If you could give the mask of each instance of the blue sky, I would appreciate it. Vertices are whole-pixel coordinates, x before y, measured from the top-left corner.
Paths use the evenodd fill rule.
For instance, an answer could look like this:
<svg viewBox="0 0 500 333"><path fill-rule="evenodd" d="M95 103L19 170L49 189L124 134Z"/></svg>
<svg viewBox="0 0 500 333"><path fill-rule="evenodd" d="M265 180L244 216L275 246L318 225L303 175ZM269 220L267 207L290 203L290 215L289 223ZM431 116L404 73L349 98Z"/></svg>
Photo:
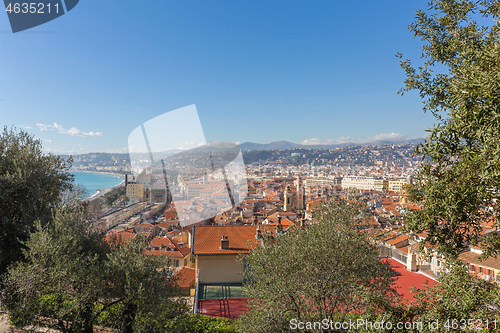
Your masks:
<svg viewBox="0 0 500 333"><path fill-rule="evenodd" d="M207 141L256 142L263 143L280 140L311 143L327 143L352 140L360 142L377 138L422 137L435 121L431 115L423 113L421 101L416 93L397 95L405 78L394 54L400 52L412 59L419 59L421 42L413 38L407 27L413 20L416 9L425 7L425 1L330 1L258 0L248 1L190 0L107 1L85 0L60 18L24 32L12 34L6 13L0 13L0 125L23 127L42 140L47 151L67 153L104 152L126 152L128 136L141 123L172 110L195 103Z"/></svg>

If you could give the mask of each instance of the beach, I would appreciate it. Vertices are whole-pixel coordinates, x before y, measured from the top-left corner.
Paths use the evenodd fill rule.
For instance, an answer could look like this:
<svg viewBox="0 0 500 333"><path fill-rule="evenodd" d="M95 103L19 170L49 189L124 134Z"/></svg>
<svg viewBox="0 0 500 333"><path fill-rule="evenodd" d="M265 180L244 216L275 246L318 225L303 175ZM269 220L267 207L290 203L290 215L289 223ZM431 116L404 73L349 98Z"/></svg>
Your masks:
<svg viewBox="0 0 500 333"><path fill-rule="evenodd" d="M115 173L111 172L97 171L93 171L74 169L72 169L68 171L70 172L74 172L89 173L97 174L108 175L118 177L124 180L125 178L125 174Z"/></svg>
<svg viewBox="0 0 500 333"><path fill-rule="evenodd" d="M91 201L103 196L104 196L110 192L120 187L124 186L125 180L125 175L123 174L114 173L110 172L94 171L81 170L75 169L73 169L69 171L71 172L82 173L92 174L96 174L116 177L122 179L122 181L118 184L113 186L95 189L96 192L89 196L90 197L85 198L86 201Z"/></svg>

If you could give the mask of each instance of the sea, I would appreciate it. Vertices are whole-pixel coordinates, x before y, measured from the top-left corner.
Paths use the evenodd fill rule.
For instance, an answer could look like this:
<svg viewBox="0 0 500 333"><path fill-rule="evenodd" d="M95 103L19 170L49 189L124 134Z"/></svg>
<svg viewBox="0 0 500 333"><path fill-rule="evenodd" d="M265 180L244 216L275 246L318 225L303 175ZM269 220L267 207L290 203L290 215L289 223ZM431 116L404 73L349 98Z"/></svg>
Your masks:
<svg viewBox="0 0 500 333"><path fill-rule="evenodd" d="M75 179L74 180L75 184L79 184L85 186L87 198L97 193L97 190L101 190L106 188L115 186L121 183L123 180L117 176L86 172L82 172L72 171L71 173L75 175Z"/></svg>

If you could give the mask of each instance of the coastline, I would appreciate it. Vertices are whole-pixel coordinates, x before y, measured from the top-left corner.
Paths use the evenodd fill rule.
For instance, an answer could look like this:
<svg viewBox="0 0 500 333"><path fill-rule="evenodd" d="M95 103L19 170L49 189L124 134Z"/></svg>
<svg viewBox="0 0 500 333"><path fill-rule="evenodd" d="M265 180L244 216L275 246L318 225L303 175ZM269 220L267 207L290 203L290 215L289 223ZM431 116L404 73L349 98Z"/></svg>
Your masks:
<svg viewBox="0 0 500 333"><path fill-rule="evenodd" d="M92 171L84 170L72 169L68 171L71 172L91 173L105 175L114 176L121 179L123 181L116 185L109 187L101 189L97 189L96 193L95 193L88 197L82 200L87 201L91 201L103 196L120 187L124 186L125 182L125 175L116 173L99 171Z"/></svg>
<svg viewBox="0 0 500 333"><path fill-rule="evenodd" d="M90 173L115 176L122 179L123 181L125 178L125 174L116 173L112 172L98 171L93 171L74 169L70 169L69 172L75 172Z"/></svg>
<svg viewBox="0 0 500 333"><path fill-rule="evenodd" d="M84 199L84 200L89 201L95 200L96 199L107 194L117 188L124 186L125 182L124 179L120 184L110 187L102 189L98 189L96 193L89 197Z"/></svg>

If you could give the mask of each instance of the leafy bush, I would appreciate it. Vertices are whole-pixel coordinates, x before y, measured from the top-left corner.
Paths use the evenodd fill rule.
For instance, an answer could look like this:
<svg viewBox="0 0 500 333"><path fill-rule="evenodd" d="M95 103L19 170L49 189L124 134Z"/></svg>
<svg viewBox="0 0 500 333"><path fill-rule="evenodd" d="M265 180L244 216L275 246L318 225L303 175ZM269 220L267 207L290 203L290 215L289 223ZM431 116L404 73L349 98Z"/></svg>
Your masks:
<svg viewBox="0 0 500 333"><path fill-rule="evenodd" d="M186 315L178 316L168 321L166 327L165 325L166 332L191 333L237 333L237 326L235 320L227 319L228 318L213 317L198 314L194 315Z"/></svg>

